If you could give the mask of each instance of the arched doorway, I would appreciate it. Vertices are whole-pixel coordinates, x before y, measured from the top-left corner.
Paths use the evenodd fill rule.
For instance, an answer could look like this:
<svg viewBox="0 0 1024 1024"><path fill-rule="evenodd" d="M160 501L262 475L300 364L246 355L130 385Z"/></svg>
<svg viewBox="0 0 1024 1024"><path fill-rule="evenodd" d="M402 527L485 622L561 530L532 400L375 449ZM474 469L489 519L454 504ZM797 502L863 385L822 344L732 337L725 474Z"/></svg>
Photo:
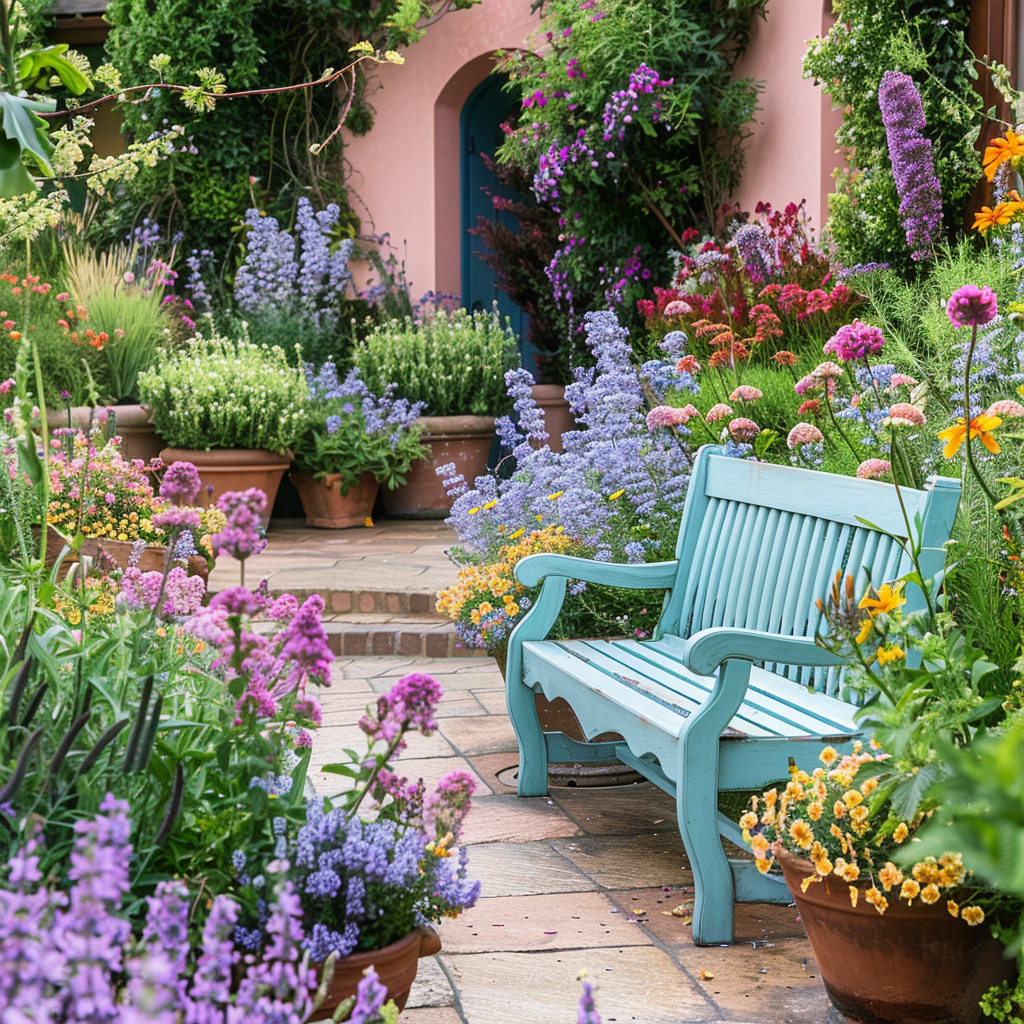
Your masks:
<svg viewBox="0 0 1024 1024"><path fill-rule="evenodd" d="M478 255L486 250L483 240L469 232L476 225L478 217L498 221L517 231L518 224L515 217L494 209L490 196L496 194L522 199L519 194L500 186L495 175L482 158L482 154L492 157L504 138L500 125L516 112L516 100L503 89L508 80L507 75L495 74L489 76L474 89L464 104L460 119L461 291L463 305L468 309L488 309L496 299L500 315L510 317L513 329L522 340L527 332L526 318L522 311L496 284L495 274Z"/></svg>

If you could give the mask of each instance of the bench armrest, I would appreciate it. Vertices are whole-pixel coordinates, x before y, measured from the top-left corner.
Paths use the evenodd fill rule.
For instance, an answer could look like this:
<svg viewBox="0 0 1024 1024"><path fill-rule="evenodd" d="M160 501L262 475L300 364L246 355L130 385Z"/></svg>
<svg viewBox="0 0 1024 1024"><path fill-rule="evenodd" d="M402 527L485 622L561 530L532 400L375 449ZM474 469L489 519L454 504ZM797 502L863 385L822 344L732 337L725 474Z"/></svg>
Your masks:
<svg viewBox="0 0 1024 1024"><path fill-rule="evenodd" d="M556 553L544 553L527 556L516 565L515 572L516 579L524 586L534 587L547 577L561 577L629 589L668 589L675 583L678 561L632 564L602 562Z"/></svg>
<svg viewBox="0 0 1024 1024"><path fill-rule="evenodd" d="M850 659L835 654L817 645L812 638L783 636L764 631L741 628L716 627L697 632L682 644L681 659L687 668L701 675L711 675L725 661L730 659L798 665L830 667L848 664Z"/></svg>

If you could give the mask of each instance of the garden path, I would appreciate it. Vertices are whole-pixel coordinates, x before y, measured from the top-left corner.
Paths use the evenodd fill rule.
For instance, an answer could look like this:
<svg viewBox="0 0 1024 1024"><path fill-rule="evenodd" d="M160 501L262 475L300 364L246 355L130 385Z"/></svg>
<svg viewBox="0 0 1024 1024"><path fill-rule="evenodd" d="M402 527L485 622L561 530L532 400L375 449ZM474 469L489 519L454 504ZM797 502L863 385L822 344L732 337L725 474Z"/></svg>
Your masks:
<svg viewBox="0 0 1024 1024"><path fill-rule="evenodd" d="M520 799L514 795L517 748L505 707L502 679L492 659L434 659L393 657L340 658L334 665L332 687L323 693L324 723L314 739L312 777L319 791L328 793L337 779L316 770L360 742L356 723L365 705L409 671L431 672L444 686L437 733L429 737L414 735L398 763L405 775L433 782L456 767L474 773L478 788L464 831L471 875L483 880L482 896L475 908L441 926L442 952L423 961L401 1024L569 1024L577 1019L578 973L586 967L604 1023L667 1024L678 1022L749 1022L817 1024L826 1020L827 1001L811 951L793 907L745 904L737 909L737 943L731 947L695 948L686 920L670 913L692 895L685 853L675 825L675 803L648 783L604 789L552 788L551 797Z"/></svg>

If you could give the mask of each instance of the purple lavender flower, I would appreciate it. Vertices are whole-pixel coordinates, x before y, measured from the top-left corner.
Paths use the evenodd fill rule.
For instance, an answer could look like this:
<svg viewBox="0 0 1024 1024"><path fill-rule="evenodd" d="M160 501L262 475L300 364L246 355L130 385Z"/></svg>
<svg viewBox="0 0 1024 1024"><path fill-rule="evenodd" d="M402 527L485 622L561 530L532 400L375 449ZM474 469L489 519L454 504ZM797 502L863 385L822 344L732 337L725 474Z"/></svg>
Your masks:
<svg viewBox="0 0 1024 1024"><path fill-rule="evenodd" d="M908 75L890 71L883 76L879 88L879 103L886 134L907 242L912 251L912 258L918 260L932 256L940 232L942 219L942 197L941 186L934 170L931 141L924 136L925 119L921 98L913 81Z"/></svg>

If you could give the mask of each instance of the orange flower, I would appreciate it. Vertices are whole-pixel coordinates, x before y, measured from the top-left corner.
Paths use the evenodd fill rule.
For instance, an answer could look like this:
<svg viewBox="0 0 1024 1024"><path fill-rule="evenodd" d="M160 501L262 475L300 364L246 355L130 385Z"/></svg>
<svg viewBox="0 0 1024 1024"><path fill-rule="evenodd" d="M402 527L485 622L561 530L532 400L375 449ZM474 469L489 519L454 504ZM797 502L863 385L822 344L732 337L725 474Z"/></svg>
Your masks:
<svg viewBox="0 0 1024 1024"><path fill-rule="evenodd" d="M879 873L879 880L882 884L883 888L887 892L894 886L900 885L904 879L903 872L891 862L887 862Z"/></svg>
<svg viewBox="0 0 1024 1024"><path fill-rule="evenodd" d="M912 879L904 879L900 892L900 898L905 899L910 903L920 895L921 890L919 884Z"/></svg>
<svg viewBox="0 0 1024 1024"><path fill-rule="evenodd" d="M801 820L797 820L790 826L789 833L790 837L798 847L805 850L810 849L813 843L813 832L808 824Z"/></svg>
<svg viewBox="0 0 1024 1024"><path fill-rule="evenodd" d="M883 584L877 591L877 597L871 597L870 592L863 597L859 603L858 607L867 610L872 619L875 615L889 613L906 603L906 598L902 596L903 583L891 584Z"/></svg>
<svg viewBox="0 0 1024 1024"><path fill-rule="evenodd" d="M940 895L940 889L933 883L926 886L921 890L920 895L922 902L930 905L936 903Z"/></svg>
<svg viewBox="0 0 1024 1024"><path fill-rule="evenodd" d="M984 911L978 906L964 907L960 915L962 919L970 926L976 926L980 924L984 921L985 917Z"/></svg>
<svg viewBox="0 0 1024 1024"><path fill-rule="evenodd" d="M1011 127L1004 136L993 139L985 149L983 157L983 165L986 176L989 181L993 180L996 172L1003 163L1017 159L1024 155L1024 139L1019 138Z"/></svg>
<svg viewBox="0 0 1024 1024"><path fill-rule="evenodd" d="M970 439L979 438L987 449L995 455L1001 451L999 444L989 433L1001 425L1002 419L987 412L982 412L970 420ZM943 452L944 458L951 459L956 454L967 438L967 429L964 418L957 418L956 425L938 432L937 436L946 442Z"/></svg>
<svg viewBox="0 0 1024 1024"><path fill-rule="evenodd" d="M983 234L994 227L1008 224L1017 213L1024 209L1024 204L1012 202L998 203L993 209L983 205L981 210L975 214L975 219L972 228Z"/></svg>
<svg viewBox="0 0 1024 1024"><path fill-rule="evenodd" d="M893 833L893 840L898 844L903 843L909 834L909 830L907 824L904 822L900 822Z"/></svg>

